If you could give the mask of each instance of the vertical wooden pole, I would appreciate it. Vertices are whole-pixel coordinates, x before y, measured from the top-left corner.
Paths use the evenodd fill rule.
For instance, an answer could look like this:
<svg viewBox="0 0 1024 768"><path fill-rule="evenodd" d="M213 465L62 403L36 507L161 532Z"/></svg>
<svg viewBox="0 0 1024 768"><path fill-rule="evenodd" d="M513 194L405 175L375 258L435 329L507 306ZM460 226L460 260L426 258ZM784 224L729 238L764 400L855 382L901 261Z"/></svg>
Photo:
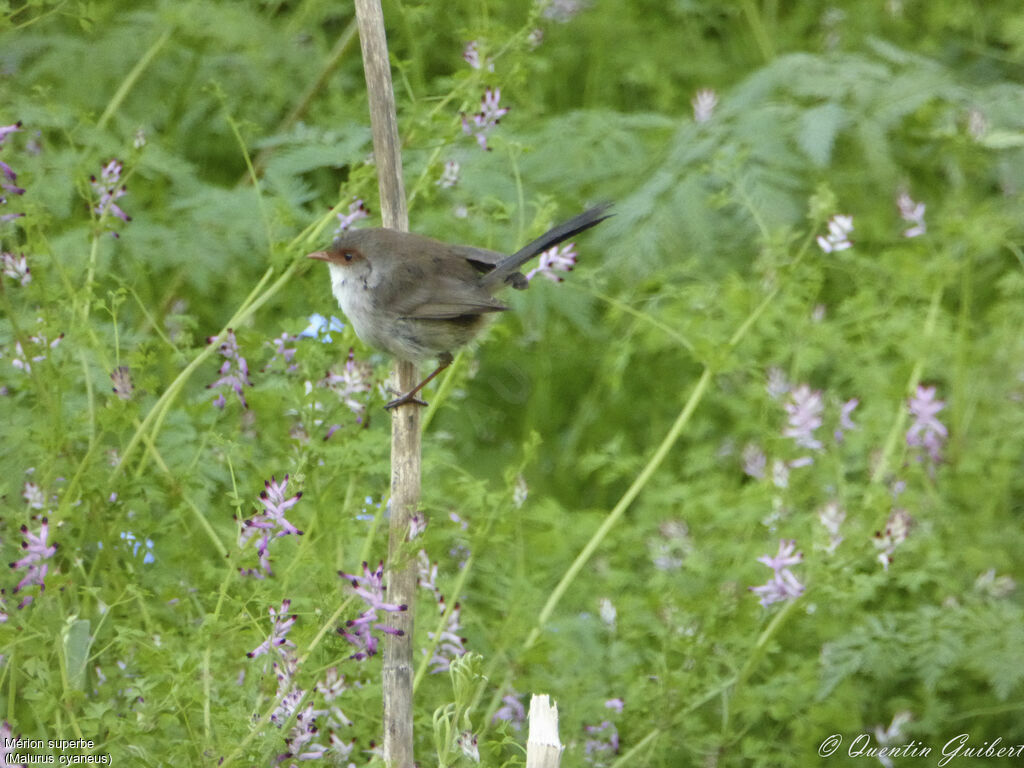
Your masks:
<svg viewBox="0 0 1024 768"><path fill-rule="evenodd" d="M527 746L526 768L559 768L562 749L558 732L558 714L557 705L551 701L548 695L535 695L531 697L529 712L529 726Z"/></svg>
<svg viewBox="0 0 1024 768"><path fill-rule="evenodd" d="M384 760L388 768L413 768L412 642L416 580L413 561L404 545L408 537L410 519L417 509L420 496L420 416L418 404L411 403L392 410L392 460L387 598L389 602L408 605L408 611L388 613L388 625L402 630L404 635L385 635L383 656ZM409 231L395 103L382 10L379 0L354 0L368 92L375 161L378 171L383 226L402 231ZM396 361L394 378L396 391L405 393L416 385L416 367L408 361Z"/></svg>

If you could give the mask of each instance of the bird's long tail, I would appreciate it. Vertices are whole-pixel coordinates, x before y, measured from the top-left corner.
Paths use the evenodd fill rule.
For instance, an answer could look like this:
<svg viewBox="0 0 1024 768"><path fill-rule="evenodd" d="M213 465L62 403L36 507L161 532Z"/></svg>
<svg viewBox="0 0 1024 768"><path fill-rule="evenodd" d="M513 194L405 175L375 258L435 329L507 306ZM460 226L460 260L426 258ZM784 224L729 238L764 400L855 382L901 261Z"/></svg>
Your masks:
<svg viewBox="0 0 1024 768"><path fill-rule="evenodd" d="M481 284L486 287L500 287L511 276L518 273L519 269L528 261L544 251L596 225L614 214L608 213L613 203L605 203L594 207L551 229L513 254L499 262L494 269L481 278Z"/></svg>

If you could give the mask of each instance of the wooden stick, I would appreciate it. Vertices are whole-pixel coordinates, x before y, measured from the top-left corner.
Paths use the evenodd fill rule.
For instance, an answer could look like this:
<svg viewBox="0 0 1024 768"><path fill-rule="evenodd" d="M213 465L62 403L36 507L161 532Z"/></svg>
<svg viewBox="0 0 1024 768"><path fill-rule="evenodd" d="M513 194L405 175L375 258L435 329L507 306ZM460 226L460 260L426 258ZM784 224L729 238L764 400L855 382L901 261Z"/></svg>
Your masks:
<svg viewBox="0 0 1024 768"><path fill-rule="evenodd" d="M557 705L549 700L549 695L535 695L531 697L529 712L529 726L527 746L526 768L558 768L563 747L560 742L558 731L558 714Z"/></svg>
<svg viewBox="0 0 1024 768"><path fill-rule="evenodd" d="M384 761L389 768L413 768L412 642L416 576L407 546L411 517L416 513L420 496L420 406L413 402L392 410L392 459L387 596L388 602L407 605L409 610L387 613L389 626L402 630L402 635L385 635L383 657ZM409 231L395 104L382 9L379 0L354 0L368 92L375 161L378 171L383 226L401 231ZM412 362L397 360L394 377L397 392L409 391L416 383L416 369Z"/></svg>

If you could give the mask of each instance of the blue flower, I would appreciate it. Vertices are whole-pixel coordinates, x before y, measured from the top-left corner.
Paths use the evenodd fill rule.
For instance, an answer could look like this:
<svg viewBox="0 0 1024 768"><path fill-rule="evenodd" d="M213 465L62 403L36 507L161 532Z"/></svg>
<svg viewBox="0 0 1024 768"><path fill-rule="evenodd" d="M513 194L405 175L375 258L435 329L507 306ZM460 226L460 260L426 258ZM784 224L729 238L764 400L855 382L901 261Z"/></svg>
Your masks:
<svg viewBox="0 0 1024 768"><path fill-rule="evenodd" d="M331 316L330 320L317 313L315 313L309 317L310 325L303 331L299 335L300 337L319 338L323 335L321 339L322 343L332 343L332 338L329 332L334 331L340 332L344 330L344 325L336 316Z"/></svg>
<svg viewBox="0 0 1024 768"><path fill-rule="evenodd" d="M137 557L142 546L142 542L138 541L135 535L129 531L120 532L120 538L129 543L132 549L132 554ZM143 564L149 564L155 562L155 558L152 552L155 543L150 539L146 537L145 542L145 552L143 556Z"/></svg>

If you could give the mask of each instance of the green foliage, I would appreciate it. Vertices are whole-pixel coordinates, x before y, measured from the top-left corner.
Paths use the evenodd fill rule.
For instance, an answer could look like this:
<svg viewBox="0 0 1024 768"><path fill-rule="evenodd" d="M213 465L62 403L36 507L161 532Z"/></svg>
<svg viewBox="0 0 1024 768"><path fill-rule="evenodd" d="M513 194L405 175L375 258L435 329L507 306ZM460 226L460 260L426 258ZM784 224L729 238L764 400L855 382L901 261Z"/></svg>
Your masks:
<svg viewBox="0 0 1024 768"><path fill-rule="evenodd" d="M523 765L524 726L512 715L530 692L550 693L560 708L565 765L809 765L831 733L849 742L911 712L894 743L920 742L938 751L954 735L1022 744L1021 600L1024 492L1024 254L1020 199L1024 144L1019 64L1024 16L1016 3L793 4L634 0L542 4L385 1L414 230L445 239L508 251L594 200L616 200L616 217L579 240L579 267L559 285L540 278L427 395L422 511L430 525L406 555L426 559L416 625L416 739L420 765L467 765L476 738L483 765ZM386 557L389 419L382 409L389 361L344 329L304 335L313 313L336 313L325 275L302 256L323 246L355 198L379 212L359 48L347 4L154 0L140 3L0 3L0 126L23 123L0 144L5 200L0 217L0 425L0 543L7 563L0 628L0 717L28 739L90 739L117 764L273 764L315 710L322 744L334 733L333 760L363 764L381 737L379 656L356 662L342 631L366 609L338 577ZM303 533L273 539L265 574L248 524L287 475L288 519ZM780 540L796 540L801 596L762 607L748 588L765 583ZM937 461L907 440L918 386L934 387L945 435ZM296 667L287 676L300 697L282 705L279 652L247 658L290 615ZM489 87L511 111L487 134L488 153L462 129ZM819 446L793 440L785 408L820 392ZM852 247L825 254L816 242L836 215L853 216ZM130 221L101 206L102 171L113 158L124 166L111 191ZM713 86L718 102L707 121L694 121L690 99ZM906 238L915 214L900 193L925 204L926 233ZM465 643L446 680L434 651ZM456 186L437 183L447 162L460 164ZM477 40L481 69L462 60L468 41ZM840 410L855 397L851 429Z"/></svg>

